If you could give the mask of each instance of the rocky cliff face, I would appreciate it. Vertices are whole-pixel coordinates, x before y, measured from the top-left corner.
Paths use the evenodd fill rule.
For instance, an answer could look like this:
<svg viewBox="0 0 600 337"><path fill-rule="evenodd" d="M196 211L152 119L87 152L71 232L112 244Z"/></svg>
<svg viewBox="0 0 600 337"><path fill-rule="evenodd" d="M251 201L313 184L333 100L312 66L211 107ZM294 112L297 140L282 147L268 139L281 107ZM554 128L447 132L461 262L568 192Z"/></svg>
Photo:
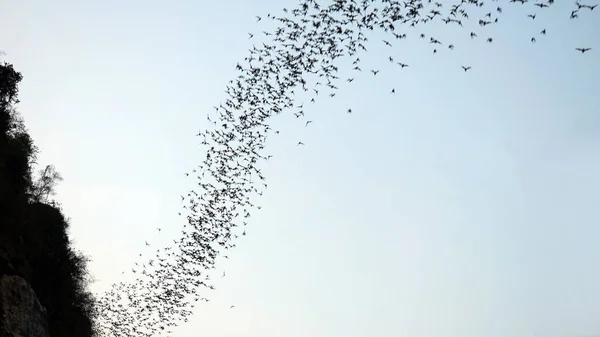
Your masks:
<svg viewBox="0 0 600 337"><path fill-rule="evenodd" d="M46 311L39 302L34 292L25 279L17 275L0 274L0 337L49 337L48 328L46 317Z"/></svg>

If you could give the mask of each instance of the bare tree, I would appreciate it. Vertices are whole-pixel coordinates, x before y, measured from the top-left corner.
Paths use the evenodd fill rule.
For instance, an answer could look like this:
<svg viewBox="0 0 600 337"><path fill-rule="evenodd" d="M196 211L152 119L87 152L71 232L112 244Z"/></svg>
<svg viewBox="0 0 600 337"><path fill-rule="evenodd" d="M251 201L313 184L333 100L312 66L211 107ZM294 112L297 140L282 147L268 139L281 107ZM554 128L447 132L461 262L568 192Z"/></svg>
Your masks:
<svg viewBox="0 0 600 337"><path fill-rule="evenodd" d="M30 193L32 200L36 202L51 203L50 197L55 195L55 188L58 182L63 180L62 176L58 173L53 165L47 165L45 168L40 170L38 178L33 182L32 189Z"/></svg>

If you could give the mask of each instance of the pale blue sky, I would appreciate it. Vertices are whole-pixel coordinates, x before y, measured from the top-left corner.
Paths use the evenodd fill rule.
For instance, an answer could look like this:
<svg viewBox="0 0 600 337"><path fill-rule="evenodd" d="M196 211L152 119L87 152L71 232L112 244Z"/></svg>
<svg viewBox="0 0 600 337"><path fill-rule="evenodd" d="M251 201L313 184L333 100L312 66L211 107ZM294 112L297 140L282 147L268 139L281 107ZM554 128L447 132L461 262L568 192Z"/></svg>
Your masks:
<svg viewBox="0 0 600 337"><path fill-rule="evenodd" d="M264 208L254 214L246 237L237 241L229 260L219 260L217 290L206 294L214 300L198 308L191 322L176 329L175 337L279 336L542 337L585 337L600 334L600 213L600 104L596 98L600 82L600 11L583 12L578 21L567 19L572 5L568 0L530 20L514 5L506 5L501 24L483 30L470 20L480 39L471 41L468 28L460 32L439 24L407 30L408 39L389 48L380 43L382 36L374 36L362 58L364 73L356 75L342 69L341 77L355 76L354 83L341 83L336 98L321 97L304 112L315 122L307 128L290 114L272 118L282 133L269 141L268 151L275 156L264 169L270 187L259 202ZM41 152L40 163L53 163L65 179L58 188L58 197L71 221L71 233L76 245L93 259L90 268L97 280L92 289L102 291L124 278L120 271L129 269L148 242L161 247L177 236L183 220L179 216L180 196L194 186L183 175L203 160L195 133L206 127L206 113L225 99L225 86L252 45L246 33L265 30L254 18L277 12L297 1L59 1L0 1L0 47L23 76L19 108ZM429 45L417 37L422 32L457 46L453 52L443 48L434 56ZM387 61L388 55L411 66L401 71ZM577 47L595 48L583 55L573 50ZM382 70L376 78L367 71L372 67ZM461 70L462 64L474 67L467 74ZM484 43L486 36L494 36L494 44ZM546 38L537 34L546 27ZM528 40L537 35L535 46Z"/></svg>

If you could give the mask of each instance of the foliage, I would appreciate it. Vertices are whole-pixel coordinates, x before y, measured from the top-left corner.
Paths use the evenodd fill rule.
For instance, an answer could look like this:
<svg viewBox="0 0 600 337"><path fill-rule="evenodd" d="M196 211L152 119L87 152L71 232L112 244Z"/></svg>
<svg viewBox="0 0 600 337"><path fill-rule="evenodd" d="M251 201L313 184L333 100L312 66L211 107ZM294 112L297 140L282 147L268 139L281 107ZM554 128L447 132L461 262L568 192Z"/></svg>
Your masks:
<svg viewBox="0 0 600 337"><path fill-rule="evenodd" d="M68 235L68 223L57 205L50 202L49 197L53 195L55 184L63 179L51 164L40 170L39 176L35 181L31 176L37 150L25 127L22 119L15 109L17 103L18 85L23 78L9 63L0 64L0 248L3 253L0 257L2 264L10 266L12 273L22 276L30 283L40 302L47 309L50 333L52 337L75 336L95 336L94 315L95 299L87 289L88 281L87 265L88 259L73 248Z"/></svg>

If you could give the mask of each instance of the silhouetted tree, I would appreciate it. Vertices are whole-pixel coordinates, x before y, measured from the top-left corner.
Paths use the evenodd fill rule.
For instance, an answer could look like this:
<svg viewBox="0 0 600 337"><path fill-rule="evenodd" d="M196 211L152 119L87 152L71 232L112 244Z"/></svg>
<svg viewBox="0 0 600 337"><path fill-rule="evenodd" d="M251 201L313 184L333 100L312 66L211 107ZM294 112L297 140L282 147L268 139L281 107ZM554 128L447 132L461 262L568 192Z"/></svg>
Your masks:
<svg viewBox="0 0 600 337"><path fill-rule="evenodd" d="M33 201L40 202L51 203L50 196L55 195L54 189L57 183L63 180L62 176L57 172L53 165L48 165L43 169L39 171L39 177L33 183L31 189L30 196Z"/></svg>

